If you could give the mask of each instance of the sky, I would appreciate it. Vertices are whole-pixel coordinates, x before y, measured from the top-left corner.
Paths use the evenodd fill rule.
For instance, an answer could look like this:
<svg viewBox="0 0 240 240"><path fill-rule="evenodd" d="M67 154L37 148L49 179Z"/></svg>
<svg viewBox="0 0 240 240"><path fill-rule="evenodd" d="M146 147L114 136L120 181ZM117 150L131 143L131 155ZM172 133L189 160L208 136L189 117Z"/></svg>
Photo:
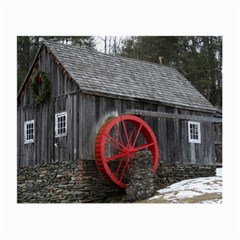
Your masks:
<svg viewBox="0 0 240 240"><path fill-rule="evenodd" d="M109 46L109 42L110 40L112 45L113 43L113 39L115 36L117 40L117 44L121 44L119 45L122 46L121 41L122 40L126 38L128 36L122 36L118 35L114 36L106 35L107 36L95 36L96 44L96 46L97 50L104 53L105 49L104 48L104 44L105 46L104 41L105 37L107 38L107 46Z"/></svg>

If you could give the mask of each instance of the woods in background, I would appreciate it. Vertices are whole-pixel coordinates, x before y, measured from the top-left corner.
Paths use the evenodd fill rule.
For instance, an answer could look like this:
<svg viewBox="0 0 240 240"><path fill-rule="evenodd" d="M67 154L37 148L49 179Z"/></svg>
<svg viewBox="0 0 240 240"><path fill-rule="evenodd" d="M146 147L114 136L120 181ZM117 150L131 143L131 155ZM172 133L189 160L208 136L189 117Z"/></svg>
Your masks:
<svg viewBox="0 0 240 240"><path fill-rule="evenodd" d="M43 40L51 40L60 43L72 45L76 45L90 49L94 49L95 47L95 42L94 37L88 36L71 36L73 37L67 36L21 36L17 37L17 83L18 91L21 86L29 69L30 68L36 54Z"/></svg>
<svg viewBox="0 0 240 240"><path fill-rule="evenodd" d="M135 36L124 37L110 36L99 37L95 36L75 36L71 37L65 36L49 36L45 37L35 36L22 36L17 38L17 66L18 88L19 89L27 73L39 47L43 39L49 40L50 39L60 43L76 45L90 49L95 49L99 50L96 45L97 41L102 40L103 52L110 54L126 56L127 57L159 63L159 57L161 57L163 65L172 66L179 71L215 106L222 107L222 36Z"/></svg>
<svg viewBox="0 0 240 240"><path fill-rule="evenodd" d="M138 37L130 37L126 39L122 49L121 50L121 55L138 59L159 63L159 57L162 57L162 61L164 65L173 66L185 76L198 90L200 92L215 106L222 107L222 37L218 36L201 36L179 37L160 37L156 36L152 37L140 36Z"/></svg>

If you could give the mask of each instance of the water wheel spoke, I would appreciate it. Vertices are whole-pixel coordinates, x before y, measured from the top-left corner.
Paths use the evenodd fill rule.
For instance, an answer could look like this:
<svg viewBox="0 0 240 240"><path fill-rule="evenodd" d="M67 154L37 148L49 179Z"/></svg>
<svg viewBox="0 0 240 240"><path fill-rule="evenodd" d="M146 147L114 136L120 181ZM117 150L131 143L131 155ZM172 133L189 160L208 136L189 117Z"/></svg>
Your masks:
<svg viewBox="0 0 240 240"><path fill-rule="evenodd" d="M129 147L132 145L130 144L131 142L134 131L136 128L136 126L134 126L131 131L129 135L129 140L128 147Z"/></svg>
<svg viewBox="0 0 240 240"><path fill-rule="evenodd" d="M106 137L110 139L117 144L123 148L125 148L125 146L121 143L108 134L104 134ZM107 141L107 140L106 139L106 141Z"/></svg>
<svg viewBox="0 0 240 240"><path fill-rule="evenodd" d="M151 146L155 145L155 142L150 143L146 144L133 148L138 151L139 150L150 147Z"/></svg>
<svg viewBox="0 0 240 240"><path fill-rule="evenodd" d="M107 162L118 159L119 158L126 156L127 153L125 152L121 152L121 153L114 155L105 159L106 163Z"/></svg>
<svg viewBox="0 0 240 240"><path fill-rule="evenodd" d="M124 131L126 138L127 142L126 146L130 145L129 144L129 137L127 133L126 125L125 124L123 119L122 122L122 123Z"/></svg>
<svg viewBox="0 0 240 240"><path fill-rule="evenodd" d="M142 127L142 122L139 127L138 131L135 137L132 147L134 147L137 141L139 135Z"/></svg>
<svg viewBox="0 0 240 240"><path fill-rule="evenodd" d="M121 144L125 145L123 143L122 136L120 132L119 125L117 123L116 126L118 134Z"/></svg>
<svg viewBox="0 0 240 240"><path fill-rule="evenodd" d="M114 174L116 177L117 177L120 169L122 165L123 159L123 157L122 157L119 164L117 169Z"/></svg>
<svg viewBox="0 0 240 240"><path fill-rule="evenodd" d="M108 140L106 140L106 142L113 146L115 148L119 150L120 152L122 149L116 145L112 142Z"/></svg>
<svg viewBox="0 0 240 240"><path fill-rule="evenodd" d="M125 174L126 170L128 166L128 163L129 159L130 158L126 157L126 162L121 174L119 181L122 182L122 180Z"/></svg>

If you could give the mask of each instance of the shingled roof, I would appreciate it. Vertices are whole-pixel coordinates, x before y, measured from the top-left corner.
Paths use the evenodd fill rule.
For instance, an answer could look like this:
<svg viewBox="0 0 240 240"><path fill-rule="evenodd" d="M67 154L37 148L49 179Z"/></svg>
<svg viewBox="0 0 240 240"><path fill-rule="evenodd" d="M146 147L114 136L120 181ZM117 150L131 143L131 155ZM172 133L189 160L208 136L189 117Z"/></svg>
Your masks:
<svg viewBox="0 0 240 240"><path fill-rule="evenodd" d="M70 75L76 82L81 90L105 95L108 94L114 95L120 97L149 100L159 102L165 104L208 111L215 111L215 109L190 83L187 79L174 68L162 65L134 59L118 56L114 56L101 53L94 50L88 50L79 47L60 44L48 41L44 41L44 44L61 63Z"/></svg>

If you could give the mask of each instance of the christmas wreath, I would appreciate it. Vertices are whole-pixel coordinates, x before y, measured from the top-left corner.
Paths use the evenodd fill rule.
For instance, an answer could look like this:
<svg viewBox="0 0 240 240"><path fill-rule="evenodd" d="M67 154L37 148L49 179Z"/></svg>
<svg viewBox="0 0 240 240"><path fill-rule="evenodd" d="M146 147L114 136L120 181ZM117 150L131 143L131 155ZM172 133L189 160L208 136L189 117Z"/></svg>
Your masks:
<svg viewBox="0 0 240 240"><path fill-rule="evenodd" d="M49 99L51 95L50 84L50 83L47 76L45 72L39 71L33 75L33 76L32 80L30 84L30 92L32 97L35 102L39 104L43 103Z"/></svg>

